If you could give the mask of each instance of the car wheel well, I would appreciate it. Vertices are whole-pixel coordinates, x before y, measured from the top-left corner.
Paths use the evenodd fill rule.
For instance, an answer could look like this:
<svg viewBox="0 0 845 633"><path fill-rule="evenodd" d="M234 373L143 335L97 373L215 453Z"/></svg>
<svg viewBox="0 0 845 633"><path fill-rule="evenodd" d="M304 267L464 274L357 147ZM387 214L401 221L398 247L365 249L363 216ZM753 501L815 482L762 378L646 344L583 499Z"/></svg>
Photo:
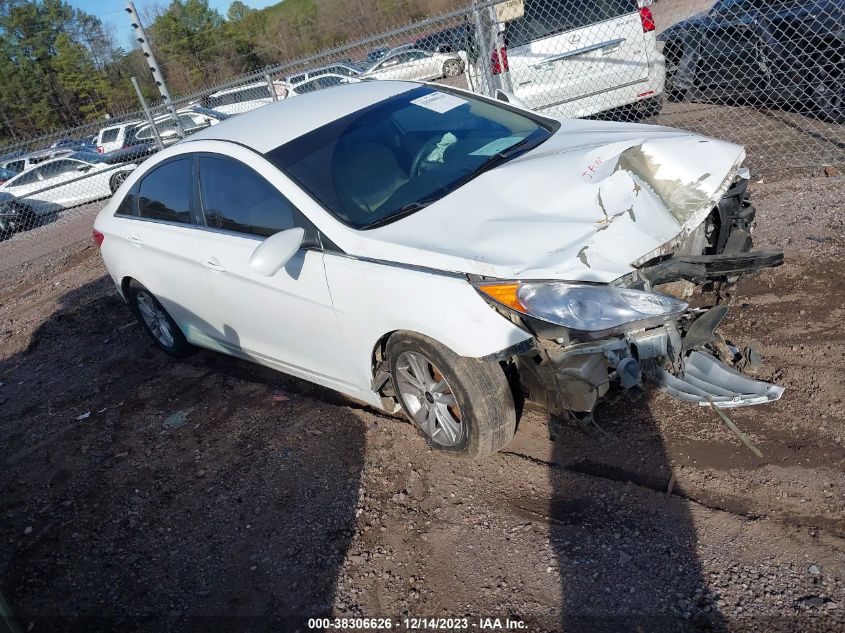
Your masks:
<svg viewBox="0 0 845 633"><path fill-rule="evenodd" d="M129 276L125 276L121 281L120 286L121 294L123 295L124 299L128 300L128 293L130 285L135 279Z"/></svg>

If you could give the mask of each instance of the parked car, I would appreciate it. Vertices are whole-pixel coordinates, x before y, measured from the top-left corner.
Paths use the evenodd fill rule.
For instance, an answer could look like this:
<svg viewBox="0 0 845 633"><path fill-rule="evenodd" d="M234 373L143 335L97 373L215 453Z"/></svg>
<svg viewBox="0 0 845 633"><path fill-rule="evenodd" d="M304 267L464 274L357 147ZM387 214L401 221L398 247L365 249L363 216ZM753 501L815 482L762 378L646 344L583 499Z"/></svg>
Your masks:
<svg viewBox="0 0 845 633"><path fill-rule="evenodd" d="M508 75L513 95L528 108L550 115L570 117L583 117L622 108L645 115L652 115L659 111L665 79L664 61L656 46L654 18L649 8L639 6L638 0L525 0L523 16L504 24L503 36L505 47L494 50L490 64L494 75Z"/></svg>
<svg viewBox="0 0 845 633"><path fill-rule="evenodd" d="M266 81L258 82L214 92L201 100L201 106L206 108L211 109L230 115L240 114L273 102L274 98ZM287 83L276 80L273 84L277 99L284 99L287 94Z"/></svg>
<svg viewBox="0 0 845 633"><path fill-rule="evenodd" d="M466 51L471 40L476 36L473 27L462 24L457 26L426 34L414 41L413 48L432 52L445 53L452 53L460 51Z"/></svg>
<svg viewBox="0 0 845 633"><path fill-rule="evenodd" d="M186 136L227 119L231 115L198 106L192 106L188 108L179 110L177 114ZM180 139L178 129L170 114L157 115L154 120L159 137L165 146L176 142ZM127 134L124 143L124 147L130 147L145 143L155 143L154 134L148 121L130 129Z"/></svg>
<svg viewBox="0 0 845 633"><path fill-rule="evenodd" d="M72 151L96 151L96 145L85 140L81 140L66 138L54 142L50 147L53 148L68 149Z"/></svg>
<svg viewBox="0 0 845 633"><path fill-rule="evenodd" d="M342 75L332 74L324 74L303 82L291 84L288 89L288 97L299 95L314 91L347 83L352 83L362 81L356 77L350 77Z"/></svg>
<svg viewBox="0 0 845 633"><path fill-rule="evenodd" d="M128 121L108 126L101 129L98 134L96 144L96 151L100 153L107 153L124 147L126 138L127 132L138 125L144 122L136 120L134 121Z"/></svg>
<svg viewBox="0 0 845 633"><path fill-rule="evenodd" d="M73 153L73 150L64 148L48 149L40 150L21 155L12 159L0 162L0 168L8 170L17 173L21 173L33 167L50 159L69 155Z"/></svg>
<svg viewBox="0 0 845 633"><path fill-rule="evenodd" d="M23 202L16 199L14 195L8 192L0 191L0 240L4 240L11 236L15 232L32 228L36 223L36 216L31 208Z"/></svg>
<svg viewBox="0 0 845 633"><path fill-rule="evenodd" d="M65 209L110 196L137 165L129 164L117 169L105 163L91 163L73 158L63 157L49 160L23 172L0 186L0 190L8 192L28 205L37 216L55 213Z"/></svg>
<svg viewBox="0 0 845 633"><path fill-rule="evenodd" d="M291 76L287 78L288 83L293 84L302 83L320 76L327 75L350 77L354 77L360 74L364 69L350 62L338 62L333 64L317 68Z"/></svg>
<svg viewBox="0 0 845 633"><path fill-rule="evenodd" d="M727 308L690 308L682 299L660 292L680 278L703 283L782 263L783 251L749 250L754 208L747 202L743 147L678 130L632 124L549 118L460 90L408 82L370 81L302 95L235 118L158 153L133 172L96 218L94 235L111 276L145 330L162 350L176 357L188 355L194 345L248 359L331 388L393 413L403 410L437 448L479 457L503 448L515 434L517 404L525 396L547 407L554 416L584 419L601 398L654 382L679 399L721 408L778 400L783 388L742 376L740 358L714 332Z"/></svg>
<svg viewBox="0 0 845 633"><path fill-rule="evenodd" d="M362 78L424 81L445 77L454 77L463 73L465 68L465 60L460 53L436 53L415 49L402 48L391 51L359 75Z"/></svg>
<svg viewBox="0 0 845 633"><path fill-rule="evenodd" d="M0 185L17 175L17 172L9 169L0 168Z"/></svg>
<svg viewBox="0 0 845 633"><path fill-rule="evenodd" d="M818 115L827 120L845 124L845 37L845 1L837 0L718 0L709 11L682 21L665 30L657 39L666 43L663 50L667 65L667 93L672 100L712 99L719 100L752 99L778 103L809 104Z"/></svg>

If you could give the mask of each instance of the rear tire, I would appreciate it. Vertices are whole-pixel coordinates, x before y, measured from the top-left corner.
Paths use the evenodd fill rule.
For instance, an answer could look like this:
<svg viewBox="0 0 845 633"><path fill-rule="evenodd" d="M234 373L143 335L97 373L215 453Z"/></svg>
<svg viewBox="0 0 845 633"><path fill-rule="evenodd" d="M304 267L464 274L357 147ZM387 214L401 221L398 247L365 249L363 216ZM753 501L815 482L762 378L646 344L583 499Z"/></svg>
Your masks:
<svg viewBox="0 0 845 633"><path fill-rule="evenodd" d="M444 62L442 71L444 77L454 77L459 76L464 71L463 64L460 60L456 59L451 59Z"/></svg>
<svg viewBox="0 0 845 633"><path fill-rule="evenodd" d="M189 343L175 322L158 300L151 292L138 282L133 280L129 285L127 295L131 310L147 334L160 349L169 355L176 358L183 358L189 356L195 349Z"/></svg>
<svg viewBox="0 0 845 633"><path fill-rule="evenodd" d="M502 449L513 439L516 426L516 412L510 385L504 372L497 361L461 357L432 339L411 332L401 332L393 335L387 343L386 352L394 392L409 420L417 426L432 448L475 459L486 457Z"/></svg>
<svg viewBox="0 0 845 633"><path fill-rule="evenodd" d="M845 123L845 72L841 71L830 65L826 64L820 60L818 69L809 88L810 96L817 117L825 121L840 124Z"/></svg>
<svg viewBox="0 0 845 633"><path fill-rule="evenodd" d="M111 176L109 182L111 192L114 194L120 186L126 179L130 173L127 171L118 171Z"/></svg>

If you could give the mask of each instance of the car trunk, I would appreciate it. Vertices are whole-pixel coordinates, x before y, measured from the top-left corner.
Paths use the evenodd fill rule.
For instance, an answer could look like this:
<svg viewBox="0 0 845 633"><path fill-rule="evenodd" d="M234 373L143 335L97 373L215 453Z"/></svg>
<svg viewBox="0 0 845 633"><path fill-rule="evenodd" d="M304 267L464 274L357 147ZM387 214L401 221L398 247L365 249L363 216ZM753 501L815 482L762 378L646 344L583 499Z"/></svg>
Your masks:
<svg viewBox="0 0 845 633"><path fill-rule="evenodd" d="M543 108L599 93L647 78L649 70L649 41L635 0L577 0L564 2L557 0L527 0L524 15L506 25L505 36L510 74L515 95L531 108Z"/></svg>

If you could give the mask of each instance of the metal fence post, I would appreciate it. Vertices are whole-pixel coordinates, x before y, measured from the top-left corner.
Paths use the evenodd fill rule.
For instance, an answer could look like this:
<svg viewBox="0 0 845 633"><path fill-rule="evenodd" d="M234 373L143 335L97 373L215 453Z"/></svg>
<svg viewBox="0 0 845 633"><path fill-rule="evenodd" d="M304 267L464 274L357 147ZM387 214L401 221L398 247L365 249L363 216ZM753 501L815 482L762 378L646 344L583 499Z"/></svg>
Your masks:
<svg viewBox="0 0 845 633"><path fill-rule="evenodd" d="M271 95L273 102L278 101L278 96L276 92L274 84L269 73L264 75L267 82Z"/></svg>
<svg viewBox="0 0 845 633"><path fill-rule="evenodd" d="M131 21L131 25L135 31L136 37L141 46L143 54L147 60L154 81L158 87L166 106L170 113L180 137L184 139L185 133L177 113L176 107L167 88L163 75L160 70L151 48L141 20L136 10L132 0L128 0L125 10L130 14Z"/></svg>
<svg viewBox="0 0 845 633"><path fill-rule="evenodd" d="M157 145L159 149L163 149L163 143L159 135L155 122L141 91L139 83L136 77L132 75L131 81L141 104L145 115L149 123Z"/></svg>

